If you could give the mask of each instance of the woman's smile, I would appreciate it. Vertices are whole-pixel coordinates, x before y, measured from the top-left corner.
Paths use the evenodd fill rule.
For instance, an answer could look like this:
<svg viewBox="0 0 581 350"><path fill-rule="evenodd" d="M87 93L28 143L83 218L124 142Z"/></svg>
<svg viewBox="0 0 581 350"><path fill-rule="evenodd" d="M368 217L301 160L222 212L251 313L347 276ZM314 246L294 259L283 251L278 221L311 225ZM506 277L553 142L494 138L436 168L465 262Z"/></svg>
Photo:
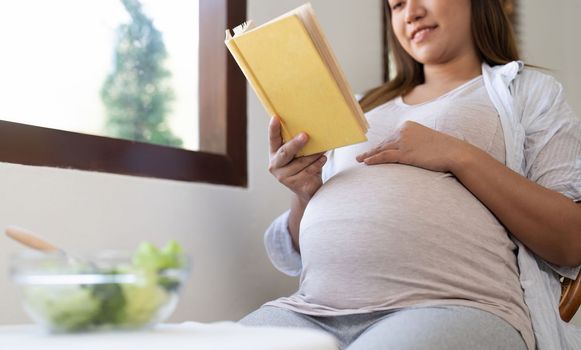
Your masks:
<svg viewBox="0 0 581 350"><path fill-rule="evenodd" d="M438 27L437 25L433 26L423 26L414 30L412 33L411 37L411 41L417 44L423 42L423 41L428 39L431 35Z"/></svg>

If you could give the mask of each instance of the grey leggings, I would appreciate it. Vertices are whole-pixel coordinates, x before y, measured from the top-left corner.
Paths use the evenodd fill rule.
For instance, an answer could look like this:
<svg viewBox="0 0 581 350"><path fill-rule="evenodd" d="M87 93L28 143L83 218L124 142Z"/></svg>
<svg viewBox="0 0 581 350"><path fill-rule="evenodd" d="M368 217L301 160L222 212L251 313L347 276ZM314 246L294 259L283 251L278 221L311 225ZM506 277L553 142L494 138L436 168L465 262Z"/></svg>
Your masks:
<svg viewBox="0 0 581 350"><path fill-rule="evenodd" d="M395 311L380 311L371 313L340 316L311 316L272 306L264 306L241 319L239 323L250 326L271 326L311 328L326 331L336 338L340 349L359 350L365 349L430 350L445 350L467 349L474 350L495 349L526 350L526 346L519 332L508 323L495 315L478 309L461 306L440 306L402 309Z"/></svg>

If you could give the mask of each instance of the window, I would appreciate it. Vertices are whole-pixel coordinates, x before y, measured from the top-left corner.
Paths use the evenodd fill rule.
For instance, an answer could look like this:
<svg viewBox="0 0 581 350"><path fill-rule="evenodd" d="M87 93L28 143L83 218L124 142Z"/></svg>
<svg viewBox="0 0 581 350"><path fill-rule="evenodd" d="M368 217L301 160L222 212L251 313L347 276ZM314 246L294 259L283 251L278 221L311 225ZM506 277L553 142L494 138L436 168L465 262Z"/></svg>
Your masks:
<svg viewBox="0 0 581 350"><path fill-rule="evenodd" d="M198 7L199 29L197 76L196 88L197 96L189 90L193 102L198 101L199 129L195 142L196 147L179 148L179 143L172 146L164 146L166 141L157 142L161 137L149 142L136 136L112 135L100 136L91 132L68 130L57 125L47 125L41 126L34 122L12 120L0 107L0 133L0 161L31 165L71 168L84 170L189 181L245 186L247 181L246 148L246 81L227 51L223 42L225 29L234 27L246 19L246 1L236 0L189 0ZM165 3L166 7L173 3L161 0L93 0L101 6L108 4L125 5ZM35 42L13 30L10 34L18 42ZM19 82L24 86L34 84L34 76L19 74L23 77ZM40 98L31 95L29 102L20 104L42 105ZM44 60L47 51L39 50L35 60ZM51 4L66 4L67 0L55 0ZM47 0L36 0L39 7ZM3 98L10 99L10 88ZM77 1L68 0L71 7ZM52 48L43 42L45 50ZM80 46L78 41L69 46ZM57 7L58 12L69 13ZM136 96L143 97L144 93L139 92ZM62 54L62 60L70 56ZM151 84L147 88L155 91ZM173 92L177 95L189 93ZM88 23L86 19L78 23ZM81 119L85 113L79 112ZM181 78L186 74L178 73ZM69 106L63 102L62 107Z"/></svg>

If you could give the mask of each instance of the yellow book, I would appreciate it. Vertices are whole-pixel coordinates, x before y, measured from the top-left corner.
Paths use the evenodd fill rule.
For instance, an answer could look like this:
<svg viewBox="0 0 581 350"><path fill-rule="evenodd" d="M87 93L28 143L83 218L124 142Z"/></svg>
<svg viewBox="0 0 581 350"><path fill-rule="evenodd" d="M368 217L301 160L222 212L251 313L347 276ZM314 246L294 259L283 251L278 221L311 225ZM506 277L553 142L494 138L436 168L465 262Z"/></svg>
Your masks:
<svg viewBox="0 0 581 350"><path fill-rule="evenodd" d="M368 127L365 117L348 84L327 41L322 32L310 3L308 3L273 20L255 28L250 21L234 28L234 36L227 29L225 43L270 116L277 115L282 121L282 139L286 142L301 132L305 132L310 136L309 141L298 156L308 155L368 140L365 135Z"/></svg>

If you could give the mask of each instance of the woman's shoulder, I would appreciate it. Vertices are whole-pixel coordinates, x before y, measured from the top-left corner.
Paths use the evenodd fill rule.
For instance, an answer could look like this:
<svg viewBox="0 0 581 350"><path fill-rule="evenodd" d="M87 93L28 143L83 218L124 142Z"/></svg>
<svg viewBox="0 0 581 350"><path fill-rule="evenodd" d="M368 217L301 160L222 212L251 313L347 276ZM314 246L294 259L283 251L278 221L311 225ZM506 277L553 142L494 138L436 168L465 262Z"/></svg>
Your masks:
<svg viewBox="0 0 581 350"><path fill-rule="evenodd" d="M532 118L532 116L542 114L559 106L566 103L562 84L553 76L547 73L545 69L533 66L528 66L524 65L512 82L510 86L510 91L515 101L523 113L523 116L528 116ZM523 121L529 119L525 117Z"/></svg>
<svg viewBox="0 0 581 350"><path fill-rule="evenodd" d="M541 101L549 99L554 99L562 95L563 87L553 76L547 73L547 69L531 65L528 65L521 61L512 61L508 63L491 66L483 62L483 74L487 82L498 81L508 88L507 93L515 99L526 104L537 101L540 97ZM497 89L499 85L493 85L493 89ZM498 93L503 94L503 89Z"/></svg>
<svg viewBox="0 0 581 350"><path fill-rule="evenodd" d="M529 98L547 97L554 98L561 93L563 88L561 83L553 76L545 72L545 68L525 65L514 79L514 89L517 94L522 97Z"/></svg>
<svg viewBox="0 0 581 350"><path fill-rule="evenodd" d="M553 76L545 71L547 69L531 66L525 66L514 79L511 89L516 102L520 107L522 114L522 118L521 122L526 125L541 121L545 123L558 122L579 122L574 111L570 107L566 100L566 94L561 83Z"/></svg>

